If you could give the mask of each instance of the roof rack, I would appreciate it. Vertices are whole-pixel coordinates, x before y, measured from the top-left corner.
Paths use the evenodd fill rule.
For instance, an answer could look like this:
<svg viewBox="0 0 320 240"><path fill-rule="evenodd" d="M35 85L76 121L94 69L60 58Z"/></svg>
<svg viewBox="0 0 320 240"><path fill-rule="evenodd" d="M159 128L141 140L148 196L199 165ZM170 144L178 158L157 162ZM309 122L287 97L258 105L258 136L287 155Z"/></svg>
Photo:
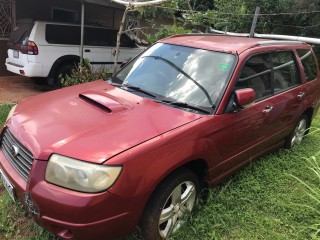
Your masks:
<svg viewBox="0 0 320 240"><path fill-rule="evenodd" d="M277 40L270 40L272 41L267 41L259 42L259 45L263 46L272 45L293 45L304 44L304 42L298 41L293 41Z"/></svg>
<svg viewBox="0 0 320 240"><path fill-rule="evenodd" d="M303 42L311 44L319 44L320 46L320 39L318 38L313 38L297 36L282 35L270 34L259 34L255 33L254 32L253 37L257 38L261 38L278 40L285 40L289 41L286 43L292 42L296 42L295 44L299 44L297 42L300 42L300 44ZM221 34L235 36L250 37L250 34L248 33L235 33L231 32L221 31L211 28L210 30L211 32ZM274 44L274 42L271 43L271 40L269 44ZM280 44L281 41L279 41Z"/></svg>

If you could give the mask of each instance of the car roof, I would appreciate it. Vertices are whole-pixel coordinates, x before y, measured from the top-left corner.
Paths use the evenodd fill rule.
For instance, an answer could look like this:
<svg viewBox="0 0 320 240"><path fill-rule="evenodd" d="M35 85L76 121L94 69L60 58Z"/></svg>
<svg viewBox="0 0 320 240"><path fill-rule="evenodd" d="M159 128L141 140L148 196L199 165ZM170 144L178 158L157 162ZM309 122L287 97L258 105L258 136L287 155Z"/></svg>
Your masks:
<svg viewBox="0 0 320 240"><path fill-rule="evenodd" d="M305 43L297 41L291 41L275 40L256 38L243 37L222 35L208 34L184 34L182 35L176 35L160 40L159 42L192 47L211 50L217 51L235 53L233 54L241 53L247 49L259 46L266 45L304 45L305 47Z"/></svg>

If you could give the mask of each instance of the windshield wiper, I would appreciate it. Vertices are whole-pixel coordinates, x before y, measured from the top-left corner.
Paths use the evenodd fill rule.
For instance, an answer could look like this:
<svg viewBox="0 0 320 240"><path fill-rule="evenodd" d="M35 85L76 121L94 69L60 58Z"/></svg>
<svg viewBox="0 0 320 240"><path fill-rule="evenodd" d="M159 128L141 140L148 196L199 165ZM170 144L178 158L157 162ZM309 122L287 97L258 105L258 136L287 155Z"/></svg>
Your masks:
<svg viewBox="0 0 320 240"><path fill-rule="evenodd" d="M154 98L156 98L156 95L153 94L148 91L145 90L133 85L125 84L120 84L112 82L108 82L110 85L122 88L123 89L131 89L145 94Z"/></svg>
<svg viewBox="0 0 320 240"><path fill-rule="evenodd" d="M210 98L209 94L205 88L194 79L187 73L175 64L167 59L159 56L150 55L148 56L144 56L141 58L154 58L156 60L160 59L161 60L169 65L175 69L179 72L181 73L190 80L197 86L198 86L205 95L208 100L208 101L212 106L213 104L211 97Z"/></svg>
<svg viewBox="0 0 320 240"><path fill-rule="evenodd" d="M184 108L186 108L194 110L205 113L210 114L212 113L215 107L214 106L210 107L204 107L196 106L189 104L185 102L181 102L166 100L161 100L160 103L169 104L167 105L172 105Z"/></svg>

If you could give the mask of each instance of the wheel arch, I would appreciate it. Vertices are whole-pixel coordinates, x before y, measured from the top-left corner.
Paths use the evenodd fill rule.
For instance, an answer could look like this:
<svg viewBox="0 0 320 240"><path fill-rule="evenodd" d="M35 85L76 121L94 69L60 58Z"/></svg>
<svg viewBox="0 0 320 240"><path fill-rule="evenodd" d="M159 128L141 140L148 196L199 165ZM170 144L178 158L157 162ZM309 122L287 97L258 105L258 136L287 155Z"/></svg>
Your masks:
<svg viewBox="0 0 320 240"><path fill-rule="evenodd" d="M68 63L76 63L80 62L80 57L76 55L66 55L57 59L52 66L48 75L48 78L54 78L57 72L61 66L62 65Z"/></svg>
<svg viewBox="0 0 320 240"><path fill-rule="evenodd" d="M310 128L312 119L313 117L314 109L310 107L311 108L306 109L303 114L305 114L307 116L308 120L307 124L307 128Z"/></svg>
<svg viewBox="0 0 320 240"><path fill-rule="evenodd" d="M187 169L192 172L196 175L199 181L200 185L200 191L203 189L207 189L208 187L208 166L205 160L203 159L196 159L185 163L173 169L160 179L157 183L153 189L146 202L148 205L148 203L157 190L158 188L166 179L180 171L183 171L183 169Z"/></svg>

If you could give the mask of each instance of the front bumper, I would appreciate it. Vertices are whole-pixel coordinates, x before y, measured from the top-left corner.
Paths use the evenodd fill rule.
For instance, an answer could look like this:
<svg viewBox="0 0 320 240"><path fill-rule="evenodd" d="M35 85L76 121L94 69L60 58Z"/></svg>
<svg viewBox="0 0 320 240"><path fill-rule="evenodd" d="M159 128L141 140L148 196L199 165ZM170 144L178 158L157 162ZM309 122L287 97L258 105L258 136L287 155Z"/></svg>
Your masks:
<svg viewBox="0 0 320 240"><path fill-rule="evenodd" d="M147 196L136 196L129 199L120 197L109 192L105 192L94 194L82 193L62 188L46 182L44 179L47 161L34 160L28 183L19 175L6 159L0 148L0 167L11 183L14 185L16 197L21 201L33 216L37 223L63 239L91 240L98 239L115 239L130 234L134 229L138 222L146 200Z"/></svg>

